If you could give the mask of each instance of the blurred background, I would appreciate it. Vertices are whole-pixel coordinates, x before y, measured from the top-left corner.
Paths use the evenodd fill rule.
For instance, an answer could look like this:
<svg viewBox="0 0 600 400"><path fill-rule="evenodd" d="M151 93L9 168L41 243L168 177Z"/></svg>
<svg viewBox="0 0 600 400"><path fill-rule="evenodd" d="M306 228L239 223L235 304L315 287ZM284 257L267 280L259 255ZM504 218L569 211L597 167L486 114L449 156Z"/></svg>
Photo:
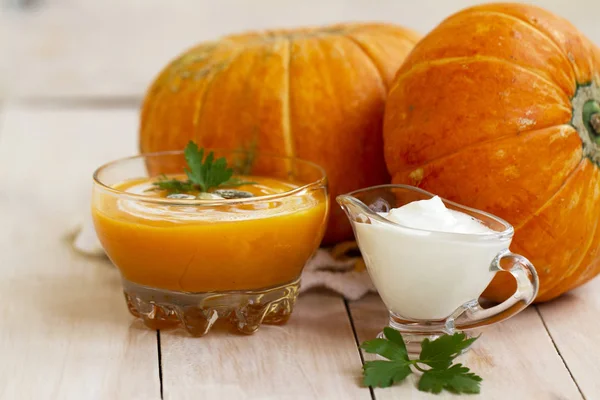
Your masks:
<svg viewBox="0 0 600 400"><path fill-rule="evenodd" d="M151 80L168 61L193 44L229 33L253 29L321 24L345 21L388 21L401 24L425 33L450 14L468 6L483 2L474 0L238 0L0 0L0 100L21 103L45 103L79 106L84 105L137 106ZM600 0L536 0L528 3L540 5L567 18L596 43L600 45Z"/></svg>

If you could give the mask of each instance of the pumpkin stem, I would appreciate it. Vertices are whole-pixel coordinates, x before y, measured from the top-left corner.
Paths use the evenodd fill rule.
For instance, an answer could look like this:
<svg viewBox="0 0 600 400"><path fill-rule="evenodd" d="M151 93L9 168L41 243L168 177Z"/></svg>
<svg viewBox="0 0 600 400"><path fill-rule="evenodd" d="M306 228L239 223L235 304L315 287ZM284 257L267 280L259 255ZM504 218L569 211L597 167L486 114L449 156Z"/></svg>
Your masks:
<svg viewBox="0 0 600 400"><path fill-rule="evenodd" d="M595 81L585 85L579 85L575 95L571 100L572 110L573 110L571 124L577 131L582 141L583 155L595 164L600 168L600 82Z"/></svg>
<svg viewBox="0 0 600 400"><path fill-rule="evenodd" d="M600 145L600 103L592 98L584 103L583 107L582 114L583 121L593 141Z"/></svg>
<svg viewBox="0 0 600 400"><path fill-rule="evenodd" d="M590 119L590 124L592 128L595 132L596 134L600 135L600 113L596 113L592 115Z"/></svg>

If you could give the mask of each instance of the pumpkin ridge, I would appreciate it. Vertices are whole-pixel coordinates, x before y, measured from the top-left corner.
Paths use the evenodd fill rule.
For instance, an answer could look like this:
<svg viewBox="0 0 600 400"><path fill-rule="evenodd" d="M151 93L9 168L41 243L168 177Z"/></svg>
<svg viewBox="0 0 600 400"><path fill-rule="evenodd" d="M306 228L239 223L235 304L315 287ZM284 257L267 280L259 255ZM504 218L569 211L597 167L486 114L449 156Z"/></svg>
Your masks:
<svg viewBox="0 0 600 400"><path fill-rule="evenodd" d="M560 187L551 195L548 198L536 211L531 214L529 218L526 219L520 223L518 225L514 226L515 232L521 228L529 222L542 211L546 208L549 203L563 190L574 176L575 172L580 168L581 168L586 159L582 158L580 162L573 168L565 178Z"/></svg>
<svg viewBox="0 0 600 400"><path fill-rule="evenodd" d="M496 15L508 19L512 21L517 21L522 24L529 27L534 31L538 33L549 42L556 51L566 60L571 67L571 71L573 72L573 83L577 85L577 80L575 72L575 68L567 56L557 43L549 36L544 32L534 25L528 21L510 14L501 11L483 10L478 11L473 11L472 14L487 14Z"/></svg>
<svg viewBox="0 0 600 400"><path fill-rule="evenodd" d="M575 174L585 168L584 164L587 159L583 158L565 179L561 185L554 194L549 197L548 200L533 213L531 215L526 221L514 227L515 237L517 236L519 231L530 221L536 216L537 216L547 207L549 203L559 195L561 191L565 190L565 189L572 180L575 179ZM548 296L548 292L546 289L541 297L540 295L536 298L536 302L539 302L541 298L545 298L542 301L545 301L553 297L546 298ZM544 288L548 285L547 280L548 279L544 279ZM564 283L561 275L561 279L556 283ZM547 266L544 273L550 273ZM525 251L525 249L520 249L521 252ZM585 258L585 252L584 255L581 261ZM552 287L556 286L553 283ZM542 268L539 265L538 268Z"/></svg>
<svg viewBox="0 0 600 400"><path fill-rule="evenodd" d="M155 111L157 107L160 103L156 100L161 97L164 93L164 85L160 84L162 81L162 76L167 73L167 68L164 68L157 76L149 89L149 93L153 93L154 97L146 96L142 104L140 115L140 123L142 124L143 121L151 121L155 115ZM144 145L143 141L140 140L139 146L140 152L143 152L149 147ZM169 71L169 75L173 73Z"/></svg>
<svg viewBox="0 0 600 400"><path fill-rule="evenodd" d="M151 87L157 86L158 89L149 105L145 103L151 98L147 96L142 107L142 112L139 120L149 126L153 125L153 118L157 115L156 110L162 103L162 97L172 89L170 85L176 74L180 74L181 70L185 70L185 68L204 60L209 59L209 61L204 68L212 68L215 64L211 57L214 51L219 48L219 45L215 45L215 42L209 42L202 46L198 46L191 48L197 51L201 51L204 53L210 53L210 55L205 57L188 57L184 54L177 57L173 62L176 66L172 71L165 67ZM145 147L140 140L140 151L147 151L149 148L154 150L157 147L152 143L148 143ZM160 139L156 136L152 136L156 140ZM151 110L146 108L151 106ZM183 76L179 75L180 79Z"/></svg>
<svg viewBox="0 0 600 400"><path fill-rule="evenodd" d="M217 77L230 68L237 59L249 49L244 46L239 46L242 48L222 62L226 64L223 68L217 69L207 78L206 87L203 93L196 100L196 106L192 116L194 132L193 136L196 143L200 143L201 130L197 129L200 118L204 109L204 105L209 93L212 89Z"/></svg>
<svg viewBox="0 0 600 400"><path fill-rule="evenodd" d="M477 11L473 11L469 14L473 15L482 14L494 15L503 18L505 18L511 21L519 23L527 27L538 34L542 37L558 52L571 68L572 75L573 81L572 83L576 90L576 85L578 85L575 73L575 70L569 59L566 55L554 40L542 31L530 23L524 20L511 15L504 12L489 10L479 10ZM535 69L531 68L526 68L532 71L540 71ZM521 65L514 62L517 65ZM558 82L556 82L556 83L558 87Z"/></svg>
<svg viewBox="0 0 600 400"><path fill-rule="evenodd" d="M286 73L283 74L285 83L284 94L282 97L282 132L285 148L286 155L289 157L295 157L295 152L293 138L291 116L291 96L290 92L291 80L291 66L293 42L293 38L289 37L286 39L288 46L286 65Z"/></svg>
<svg viewBox="0 0 600 400"><path fill-rule="evenodd" d="M197 111L198 113L198 107L200 107L202 103L201 100L203 100L204 96L201 96L196 98L195 108L193 113L192 116L194 130L196 126L198 121L198 116ZM209 82L206 83L207 87L206 86L205 93L208 89L208 87L212 82L212 80L214 76L218 70L214 73L213 73L209 79ZM213 61L210 65L211 69L214 65Z"/></svg>
<svg viewBox="0 0 600 400"><path fill-rule="evenodd" d="M360 49L360 50L374 67L377 72L382 89L384 98L386 95L387 87L386 83L384 79L384 75L381 67L375 60L372 56L355 38L350 35L352 34L340 35L346 39L353 43L357 47Z"/></svg>
<svg viewBox="0 0 600 400"><path fill-rule="evenodd" d="M562 94L568 104L570 105L570 100L566 94L562 90L557 83L538 73L536 69L527 68L512 61L496 57L490 56L475 55L474 56L447 57L434 60L425 60L415 64L408 70L399 75L394 78L394 83L390 89L390 92L400 85L400 81L411 75L413 73L420 71L429 67L461 62L469 63L484 62L496 62L510 65L521 71L534 75L541 80L557 89L557 92ZM567 108L571 110L571 107L565 107Z"/></svg>
<svg viewBox="0 0 600 400"><path fill-rule="evenodd" d="M363 28L364 29L352 29L347 32L346 37L356 43L369 57L373 62L377 68L387 91L394 80L392 79L388 82L386 82L385 75L383 71L383 67L376 60L367 48L363 45L361 41L354 36L355 33L361 34L359 33L367 34L371 31L368 30ZM404 37L394 38L398 39L400 43L405 43L413 47L414 47L418 40L414 40Z"/></svg>
<svg viewBox="0 0 600 400"><path fill-rule="evenodd" d="M600 220L596 219L593 230L590 233L588 242L585 248L581 253L581 257L579 261L566 271L568 272L562 276L561 280L558 280L553 284L549 286L547 284L546 289L547 289L546 296L553 297L552 291L556 288L558 284L562 283L564 284L566 279L572 277L574 273L578 271L580 266L586 258L588 252L594 243L595 235L598 229L599 223Z"/></svg>
<svg viewBox="0 0 600 400"><path fill-rule="evenodd" d="M509 139L521 138L525 135L534 134L552 127L557 125L547 125L549 126L544 126L534 129L516 132L517 133L502 136L488 140L478 142L465 146L461 147L459 151L453 150L453 151L428 160L423 164L407 166L397 171L395 175L399 175L415 169L422 168L440 160L459 154L466 149L472 149L482 145ZM564 124L559 126L574 128L570 125Z"/></svg>
<svg viewBox="0 0 600 400"><path fill-rule="evenodd" d="M560 54L567 58L569 61L568 65L570 65L573 75L577 82L577 75L575 67L571 61L557 42L553 38L533 24L529 21L520 17L501 11L482 10L481 11L487 11L494 14L499 15L504 15L509 18L513 18L522 22L529 26L533 29L537 31L543 36L547 38L549 42L553 44L555 48L559 51Z"/></svg>
<svg viewBox="0 0 600 400"><path fill-rule="evenodd" d="M556 289L561 290L558 286L574 287L573 283L580 277L575 277L575 279L570 280L573 276L578 271L581 264L586 258L588 252L594 242L594 236L598 227L598 219L595 220L593 229L591 232L588 243L584 251L581 252L581 257L577 263L574 263L564 270L564 274L559 279L549 282L544 285L546 289L543 295L541 296L539 301L548 301L559 295L552 292ZM590 179L589 182L594 181L594 179ZM589 187L582 190L589 190ZM595 168L593 164L592 164L591 168ZM581 160L585 162L585 159ZM594 171L597 175L597 171Z"/></svg>
<svg viewBox="0 0 600 400"><path fill-rule="evenodd" d="M598 261L600 258L600 253L597 256L590 261L590 265L587 266L577 278L577 279L573 281L573 288L578 287L586 283L595 278L596 278L597 274L590 273L598 269Z"/></svg>
<svg viewBox="0 0 600 400"><path fill-rule="evenodd" d="M158 85L160 78L152 86L157 86L157 90L151 102L148 103L149 97L146 98L142 107L142 111L140 114L140 122L145 121L146 124L150 125L150 122L153 122L153 118L157 115L155 111L161 103L159 100L163 97L167 90L165 90L165 85ZM147 151L148 147L153 148L152 142L150 142L145 146L140 140L140 151L143 152ZM162 72L159 76L162 76Z"/></svg>
<svg viewBox="0 0 600 400"><path fill-rule="evenodd" d="M164 97L165 93L169 91L162 84L154 97L152 102L147 106L152 108L146 112L151 116L147 118L141 117L141 121L146 121L145 123L149 125L154 122L153 119L157 115L156 110L160 106L161 102L160 100ZM151 142L147 143L152 150L154 148L154 144ZM147 146L146 149L142 148L140 149L142 152L147 151ZM143 108L145 109L146 105L144 104ZM151 137L151 139L157 140L156 139Z"/></svg>

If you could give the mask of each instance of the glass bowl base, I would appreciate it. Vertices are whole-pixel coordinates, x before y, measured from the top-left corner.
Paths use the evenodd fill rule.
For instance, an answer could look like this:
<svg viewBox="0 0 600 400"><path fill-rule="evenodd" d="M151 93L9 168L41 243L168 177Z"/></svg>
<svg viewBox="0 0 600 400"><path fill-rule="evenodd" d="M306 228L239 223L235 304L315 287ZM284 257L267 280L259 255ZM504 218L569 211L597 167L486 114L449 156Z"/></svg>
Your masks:
<svg viewBox="0 0 600 400"><path fill-rule="evenodd" d="M198 337L206 335L218 319L227 319L240 332L246 334L253 334L261 324L285 324L290 316L297 297L300 283L299 279L287 284L265 289L238 291L207 292L199 293L182 292L153 288L137 284L123 279L123 289L128 308L132 315L142 320L147 327L157 330L181 328L185 329L190 335Z"/></svg>
<svg viewBox="0 0 600 400"><path fill-rule="evenodd" d="M421 344L424 339L428 339L432 341L444 334L443 332L435 333L426 333L404 332L400 331L406 345L407 351L409 355L418 356L421 351ZM380 332L377 336L377 338L385 338L383 332ZM469 350L471 346L469 346L460 353L463 354ZM465 332L462 332L469 338L473 336Z"/></svg>
<svg viewBox="0 0 600 400"><path fill-rule="evenodd" d="M390 312L390 317L388 327L397 331L402 335L409 355L419 355L421 350L421 344L424 339L434 340L445 334L451 335L458 332L462 333L469 339L473 336L469 333L455 328L453 319L449 319L442 321L422 321L418 322L410 320L405 320ZM377 335L377 338L385 338L383 331ZM470 346L461 351L462 355L469 350Z"/></svg>

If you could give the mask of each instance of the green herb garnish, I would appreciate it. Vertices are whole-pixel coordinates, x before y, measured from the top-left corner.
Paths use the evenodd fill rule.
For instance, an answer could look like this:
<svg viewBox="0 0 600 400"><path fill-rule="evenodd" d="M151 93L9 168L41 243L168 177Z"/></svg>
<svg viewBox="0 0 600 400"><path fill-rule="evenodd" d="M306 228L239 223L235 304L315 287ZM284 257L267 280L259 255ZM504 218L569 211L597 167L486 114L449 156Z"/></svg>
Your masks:
<svg viewBox="0 0 600 400"><path fill-rule="evenodd" d="M472 344L477 338L468 339L464 333L456 333L452 335L444 335L432 341L426 339L422 341L420 357L410 361L405 343L400 333L392 328L387 327L383 329L385 338L379 338L364 342L360 347L368 353L377 354L389 360L366 361L363 368L364 385L385 388L402 381L413 372L413 368L423 373L418 383L418 389L426 392L439 393L444 389L454 393L479 393L482 378L472 372L461 364L452 365L454 360L461 352Z"/></svg>
<svg viewBox="0 0 600 400"><path fill-rule="evenodd" d="M170 179L163 174L157 181L152 183L155 187L149 190L165 190L169 194L197 192L207 192L211 189L223 186L232 187L255 183L242 180L238 178L233 178L233 169L227 167L227 162L224 156L215 160L214 152L209 152L205 159L204 154L204 149L199 149L197 145L191 140L187 145L184 151L187 167L185 170L188 179L184 181L175 178Z"/></svg>

